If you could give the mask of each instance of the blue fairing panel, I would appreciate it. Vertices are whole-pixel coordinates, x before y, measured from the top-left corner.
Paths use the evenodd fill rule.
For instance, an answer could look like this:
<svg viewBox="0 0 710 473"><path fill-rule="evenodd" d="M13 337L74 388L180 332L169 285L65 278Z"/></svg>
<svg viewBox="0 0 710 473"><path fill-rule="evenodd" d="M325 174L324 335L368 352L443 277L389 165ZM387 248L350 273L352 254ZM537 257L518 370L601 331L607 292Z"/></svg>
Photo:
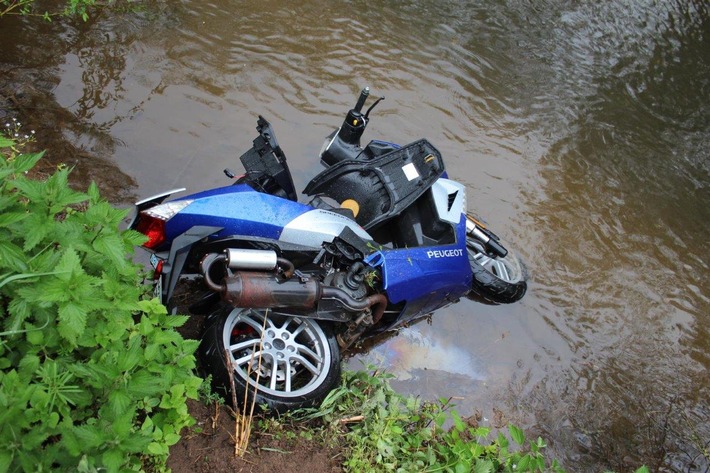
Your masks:
<svg viewBox="0 0 710 473"><path fill-rule="evenodd" d="M424 297L428 294L436 294L433 299L457 298L469 291L472 281L472 274L469 263L465 243L465 216L462 215L461 221L457 227L457 243L452 245L419 248L386 250L380 252L383 278L383 285L390 302L396 303L418 299ZM430 304L436 304L436 300L431 300Z"/></svg>
<svg viewBox="0 0 710 473"><path fill-rule="evenodd" d="M167 230L170 240L193 226L201 225L224 227L216 236L221 237L235 234L256 236L265 238L278 239L284 226L293 219L313 208L311 207L264 193L257 192L247 185L235 185L214 189L184 197L185 200L190 199L195 200L169 221Z"/></svg>

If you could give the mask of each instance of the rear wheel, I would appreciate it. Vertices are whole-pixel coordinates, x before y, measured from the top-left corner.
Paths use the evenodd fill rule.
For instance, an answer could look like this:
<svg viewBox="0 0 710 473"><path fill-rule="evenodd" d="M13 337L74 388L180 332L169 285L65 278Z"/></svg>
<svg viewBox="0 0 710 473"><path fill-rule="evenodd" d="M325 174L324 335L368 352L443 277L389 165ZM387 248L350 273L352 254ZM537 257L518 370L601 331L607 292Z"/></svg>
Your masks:
<svg viewBox="0 0 710 473"><path fill-rule="evenodd" d="M473 282L468 298L480 302L491 304L506 304L518 301L524 296L527 288L525 269L517 256L510 252L503 258L496 256L492 256L485 251L483 244L474 238L469 237L466 242L469 261L473 274Z"/></svg>
<svg viewBox="0 0 710 473"><path fill-rule="evenodd" d="M338 344L330 326L319 321L286 313L278 310L246 309L229 307L221 310L210 316L211 322L203 336L200 352L207 369L213 376L213 383L227 394L230 390L230 377L234 378L238 403L255 401L257 406L266 405L273 411L282 412L296 408L316 406L340 382L340 356ZM230 359L233 370L228 367L226 355Z"/></svg>

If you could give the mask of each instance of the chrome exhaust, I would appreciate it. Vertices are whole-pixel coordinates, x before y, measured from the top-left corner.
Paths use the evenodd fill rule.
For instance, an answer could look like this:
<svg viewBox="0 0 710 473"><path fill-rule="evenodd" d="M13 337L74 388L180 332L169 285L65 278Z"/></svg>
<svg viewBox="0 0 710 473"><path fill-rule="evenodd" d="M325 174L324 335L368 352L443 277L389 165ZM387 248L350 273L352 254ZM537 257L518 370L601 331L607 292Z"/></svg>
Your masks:
<svg viewBox="0 0 710 473"><path fill-rule="evenodd" d="M275 251L271 250L239 249L234 249L230 248L225 251L226 257L226 264L228 268L233 269L268 271L274 270L277 266L277 255Z"/></svg>

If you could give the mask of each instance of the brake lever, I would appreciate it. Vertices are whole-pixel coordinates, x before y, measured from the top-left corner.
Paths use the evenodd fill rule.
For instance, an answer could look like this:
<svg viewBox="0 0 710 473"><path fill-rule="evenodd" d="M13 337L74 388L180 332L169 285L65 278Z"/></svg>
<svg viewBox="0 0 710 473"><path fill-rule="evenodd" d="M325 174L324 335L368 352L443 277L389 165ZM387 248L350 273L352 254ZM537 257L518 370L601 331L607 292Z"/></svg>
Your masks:
<svg viewBox="0 0 710 473"><path fill-rule="evenodd" d="M369 107L364 116L365 121L369 120L369 116L370 112L374 109L375 106L385 99L385 97L383 96L379 98Z"/></svg>

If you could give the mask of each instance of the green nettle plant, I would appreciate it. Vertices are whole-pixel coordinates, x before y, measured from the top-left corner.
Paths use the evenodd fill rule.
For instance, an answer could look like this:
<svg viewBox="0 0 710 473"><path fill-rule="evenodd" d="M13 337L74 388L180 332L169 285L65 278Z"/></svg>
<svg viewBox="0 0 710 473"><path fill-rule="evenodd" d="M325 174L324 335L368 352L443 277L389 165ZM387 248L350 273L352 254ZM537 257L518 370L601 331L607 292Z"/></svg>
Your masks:
<svg viewBox="0 0 710 473"><path fill-rule="evenodd" d="M375 371L369 366L367 371L345 372L342 386L331 392L318 409L306 414L306 418L321 418L329 429L340 430L344 423L352 426L342 437L348 451L344 465L347 472L449 472L453 473L534 472L552 471L560 473L564 471L556 460L548 461L544 453L546 446L541 438L531 441L527 440L522 430L512 425L507 429L512 442L501 433L491 440L492 429L465 423L445 398L435 402L424 402L414 397L401 395L392 389L389 383L391 375Z"/></svg>
<svg viewBox="0 0 710 473"><path fill-rule="evenodd" d="M186 317L170 316L157 300L148 300L141 285L141 269L129 260L135 246L143 242L143 236L134 231L119 231L118 226L127 212L115 209L100 197L97 187L92 184L86 193L73 191L67 184L69 170L61 169L44 181L29 179L26 175L43 154L21 154L15 141L0 136L0 331L0 471L117 471L165 468L169 447L178 441L181 428L195 423L187 411L186 398L196 399L201 380L194 375L196 341L184 340L174 329L186 321Z"/></svg>
<svg viewBox="0 0 710 473"><path fill-rule="evenodd" d="M51 12L47 11L41 12L36 11L37 0L0 0L0 18L6 15L17 15L41 17L46 20L51 21L52 17L63 16L75 16L80 17L85 21L89 19L88 10L96 4L96 0L68 0L64 6L59 8L59 10Z"/></svg>

